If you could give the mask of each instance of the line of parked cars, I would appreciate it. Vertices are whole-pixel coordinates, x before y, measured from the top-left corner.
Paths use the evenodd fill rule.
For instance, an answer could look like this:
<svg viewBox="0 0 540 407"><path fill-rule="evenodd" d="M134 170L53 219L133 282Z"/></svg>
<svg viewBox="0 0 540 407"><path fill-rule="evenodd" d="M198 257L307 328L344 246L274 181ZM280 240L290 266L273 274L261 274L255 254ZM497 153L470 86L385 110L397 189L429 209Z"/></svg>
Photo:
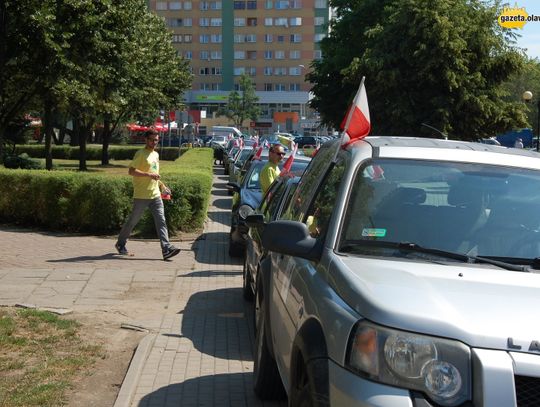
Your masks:
<svg viewBox="0 0 540 407"><path fill-rule="evenodd" d="M535 323L540 300L540 155L534 152L476 143L414 138L369 137L341 148L339 141L325 143L299 176L277 180L263 197L257 187L257 168L254 162L241 181L229 184L235 191L231 240L233 248L238 235L245 239L243 296L252 302L255 316L254 391L262 400L288 397L290 406L389 406L393 407L466 406L540 406L540 325Z"/></svg>

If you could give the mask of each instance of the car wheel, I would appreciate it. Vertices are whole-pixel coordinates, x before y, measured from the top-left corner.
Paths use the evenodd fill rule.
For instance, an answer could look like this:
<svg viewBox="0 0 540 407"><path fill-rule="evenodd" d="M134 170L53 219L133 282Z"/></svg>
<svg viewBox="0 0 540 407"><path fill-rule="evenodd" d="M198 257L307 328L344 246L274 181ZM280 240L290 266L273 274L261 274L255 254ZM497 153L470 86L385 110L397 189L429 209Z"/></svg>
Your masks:
<svg viewBox="0 0 540 407"><path fill-rule="evenodd" d="M275 400L282 399L286 396L279 374L276 363L268 348L266 328L266 309L264 302L263 294L261 289L257 289L254 304L254 315L255 321L254 325L256 329L255 335L254 354L254 391L257 396L264 400Z"/></svg>
<svg viewBox="0 0 540 407"><path fill-rule="evenodd" d="M247 257L246 255L244 259L243 272L243 298L248 301L253 301L254 297L254 294L251 285L251 274L247 265Z"/></svg>
<svg viewBox="0 0 540 407"><path fill-rule="evenodd" d="M290 405L301 407L329 407L328 382L328 372L325 365L327 362L323 360L316 360L302 366L301 374L298 383L291 386L290 397Z"/></svg>
<svg viewBox="0 0 540 407"><path fill-rule="evenodd" d="M232 228L229 237L229 247L228 252L230 257L242 257L244 251L242 246L236 243L232 240L232 233L233 231Z"/></svg>

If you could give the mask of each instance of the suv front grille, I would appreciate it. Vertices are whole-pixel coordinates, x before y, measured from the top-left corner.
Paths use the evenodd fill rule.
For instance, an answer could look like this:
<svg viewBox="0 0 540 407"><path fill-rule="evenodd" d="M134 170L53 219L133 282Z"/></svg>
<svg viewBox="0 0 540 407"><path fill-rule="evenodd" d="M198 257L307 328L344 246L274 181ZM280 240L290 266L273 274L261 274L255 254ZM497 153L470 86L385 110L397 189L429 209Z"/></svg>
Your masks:
<svg viewBox="0 0 540 407"><path fill-rule="evenodd" d="M515 385L517 401L517 407L533 407L540 406L540 378L531 377L523 376L515 376Z"/></svg>

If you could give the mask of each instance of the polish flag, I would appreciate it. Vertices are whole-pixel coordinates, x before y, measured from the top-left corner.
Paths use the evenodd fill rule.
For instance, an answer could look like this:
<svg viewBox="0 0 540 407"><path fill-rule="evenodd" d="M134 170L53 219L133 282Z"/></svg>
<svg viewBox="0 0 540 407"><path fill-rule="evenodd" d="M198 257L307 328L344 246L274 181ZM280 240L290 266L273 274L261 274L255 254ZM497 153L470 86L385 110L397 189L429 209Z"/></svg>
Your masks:
<svg viewBox="0 0 540 407"><path fill-rule="evenodd" d="M259 147L252 159L253 161L255 160L259 160L261 159L263 147L261 147L263 146Z"/></svg>
<svg viewBox="0 0 540 407"><path fill-rule="evenodd" d="M293 142L294 146L291 154L287 159L284 164L281 172L280 175L283 176L287 175L291 170L294 159L298 148L297 144Z"/></svg>
<svg viewBox="0 0 540 407"><path fill-rule="evenodd" d="M341 124L342 134L342 145L344 146L355 140L361 139L365 137L369 134L371 128L368 102L364 82L365 78L363 77L359 86L359 88L353 100L352 104L349 108L347 114Z"/></svg>

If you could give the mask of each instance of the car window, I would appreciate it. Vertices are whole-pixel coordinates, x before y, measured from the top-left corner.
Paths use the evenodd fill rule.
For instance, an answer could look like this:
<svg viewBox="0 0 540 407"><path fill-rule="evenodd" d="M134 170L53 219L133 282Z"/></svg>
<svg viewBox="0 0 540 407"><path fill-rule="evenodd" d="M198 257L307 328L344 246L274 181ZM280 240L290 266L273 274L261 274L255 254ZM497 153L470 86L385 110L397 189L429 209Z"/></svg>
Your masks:
<svg viewBox="0 0 540 407"><path fill-rule="evenodd" d="M540 176L537 171L512 169L482 164L405 160L374 160L359 170L352 184L340 239L340 246L354 247L364 241L411 242L425 247L483 256L536 258L540 256ZM379 175L375 175L374 167L379 167Z"/></svg>
<svg viewBox="0 0 540 407"><path fill-rule="evenodd" d="M271 186L264 198L261 204L261 210L266 220L270 219L282 196L285 191L286 183L284 182L274 182Z"/></svg>

